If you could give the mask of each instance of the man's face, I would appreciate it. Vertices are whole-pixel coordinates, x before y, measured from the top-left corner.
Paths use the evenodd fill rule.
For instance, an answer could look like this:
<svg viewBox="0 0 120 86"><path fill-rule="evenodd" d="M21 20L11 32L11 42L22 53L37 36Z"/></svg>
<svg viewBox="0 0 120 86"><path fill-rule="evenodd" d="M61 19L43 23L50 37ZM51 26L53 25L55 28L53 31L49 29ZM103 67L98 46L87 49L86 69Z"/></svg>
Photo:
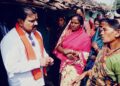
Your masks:
<svg viewBox="0 0 120 86"><path fill-rule="evenodd" d="M23 29L28 32L31 32L36 29L36 27L38 24L37 19L38 21L38 15L36 14L30 14L32 15L27 15L26 19L23 21Z"/></svg>
<svg viewBox="0 0 120 86"><path fill-rule="evenodd" d="M116 39L115 34L116 36L115 31L112 27L111 27L107 24L109 23L103 22L102 21L100 25L101 29L100 27L101 31L101 36L104 43L111 43Z"/></svg>

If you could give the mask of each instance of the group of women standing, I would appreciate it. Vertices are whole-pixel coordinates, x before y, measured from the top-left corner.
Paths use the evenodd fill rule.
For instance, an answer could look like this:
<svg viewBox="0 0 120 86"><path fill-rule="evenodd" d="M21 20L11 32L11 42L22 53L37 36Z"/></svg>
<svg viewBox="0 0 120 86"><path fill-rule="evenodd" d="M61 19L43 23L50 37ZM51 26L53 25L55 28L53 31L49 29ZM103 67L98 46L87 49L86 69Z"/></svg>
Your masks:
<svg viewBox="0 0 120 86"><path fill-rule="evenodd" d="M72 17L65 29L60 37L56 46L54 50L54 54L57 55L55 56L61 60L61 64L60 68L61 78L60 86L80 86L81 80L87 76L89 77L86 83L86 86L116 86L120 85L120 67L119 69L120 63L119 64L120 58L120 25L118 21L114 19L107 19L95 20L94 24L96 24L95 31L95 33L92 38L90 37L88 33L86 33L84 26L84 17L77 14ZM94 64L90 63L89 65L86 63L89 62L88 58L89 56L89 59L92 59ZM86 66L91 66L85 71L84 71L86 67ZM93 51L90 50L94 49L93 50ZM104 42L104 46L103 44Z"/></svg>

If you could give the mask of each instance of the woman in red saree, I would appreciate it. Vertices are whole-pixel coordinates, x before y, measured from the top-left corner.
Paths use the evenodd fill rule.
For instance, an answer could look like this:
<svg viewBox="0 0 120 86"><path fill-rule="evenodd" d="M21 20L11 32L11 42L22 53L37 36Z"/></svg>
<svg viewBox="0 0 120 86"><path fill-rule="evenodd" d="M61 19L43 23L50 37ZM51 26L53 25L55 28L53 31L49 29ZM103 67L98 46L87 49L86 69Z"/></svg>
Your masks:
<svg viewBox="0 0 120 86"><path fill-rule="evenodd" d="M69 23L63 32L54 51L54 53L61 61L60 74L61 72L61 81L60 86L78 86L81 84L79 83L72 83L73 80L82 73L84 68L86 64L87 58L88 57L91 46L91 42L90 38L87 34L82 27L83 27L83 22L84 22L82 17L78 15L74 15Z"/></svg>

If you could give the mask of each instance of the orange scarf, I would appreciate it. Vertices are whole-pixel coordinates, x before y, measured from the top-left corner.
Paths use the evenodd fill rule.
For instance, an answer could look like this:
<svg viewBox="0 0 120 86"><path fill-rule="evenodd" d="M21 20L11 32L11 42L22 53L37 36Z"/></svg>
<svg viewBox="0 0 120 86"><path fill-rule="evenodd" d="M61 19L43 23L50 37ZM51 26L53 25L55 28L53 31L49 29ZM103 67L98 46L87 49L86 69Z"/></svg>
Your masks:
<svg viewBox="0 0 120 86"><path fill-rule="evenodd" d="M36 58L36 56L31 44L30 43L25 35L25 33L19 25L20 24L16 24L16 30L20 37L25 47L26 51L27 59L30 60L35 60ZM35 80L37 80L42 77L42 71L39 69L41 68L37 68L31 71L33 76ZM42 52L42 58L43 56L43 41L41 37L37 31L35 31L34 34L39 43L40 47L40 49L42 50L41 54ZM47 70L43 70L45 73L46 71Z"/></svg>

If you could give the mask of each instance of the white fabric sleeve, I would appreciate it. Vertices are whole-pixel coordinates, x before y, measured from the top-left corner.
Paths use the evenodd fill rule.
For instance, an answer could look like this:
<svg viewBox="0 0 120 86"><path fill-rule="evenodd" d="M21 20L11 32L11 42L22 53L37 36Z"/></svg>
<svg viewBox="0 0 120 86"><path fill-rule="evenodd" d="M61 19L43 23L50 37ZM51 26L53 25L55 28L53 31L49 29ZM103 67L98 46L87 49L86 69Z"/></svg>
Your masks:
<svg viewBox="0 0 120 86"><path fill-rule="evenodd" d="M8 38L4 40L1 42L1 47L0 45L1 49L1 52L4 64L7 71L7 73L12 73L10 74L19 73L30 71L37 68L40 68L40 63L39 59L35 60L30 60L28 61L26 56L25 53L24 49L22 49L16 41L13 41L17 39L18 38L14 39L10 38L9 40L9 36Z"/></svg>
<svg viewBox="0 0 120 86"><path fill-rule="evenodd" d="M49 56L44 48L44 55L45 59L46 57L50 57Z"/></svg>

